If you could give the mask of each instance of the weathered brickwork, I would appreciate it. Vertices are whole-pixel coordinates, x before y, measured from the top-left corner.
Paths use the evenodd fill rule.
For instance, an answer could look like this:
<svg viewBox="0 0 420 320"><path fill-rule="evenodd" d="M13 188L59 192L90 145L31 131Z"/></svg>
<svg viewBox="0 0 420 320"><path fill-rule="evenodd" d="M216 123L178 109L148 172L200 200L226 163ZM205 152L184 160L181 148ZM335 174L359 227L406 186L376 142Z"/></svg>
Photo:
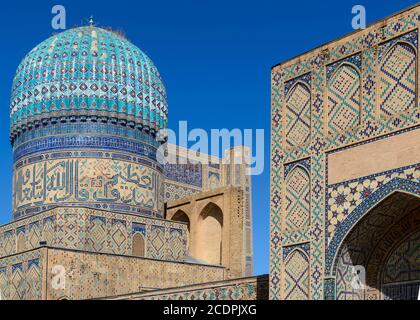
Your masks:
<svg viewBox="0 0 420 320"><path fill-rule="evenodd" d="M182 147L173 145L168 145L168 159L174 163L180 164L168 164L164 166L165 180L165 200L170 203L177 201L194 194L198 198L202 197L199 193L226 187L234 186L243 189L242 203L243 227L240 231L243 238L243 250L241 251L244 256L244 271L240 273L243 276L251 276L253 272L252 218L252 192L251 177L248 172L251 157L249 148L240 146L225 151L224 157L220 158L202 153L198 154ZM190 159L195 163L190 163L188 159Z"/></svg>
<svg viewBox="0 0 420 320"><path fill-rule="evenodd" d="M148 292L105 298L107 300L268 300L268 275L264 275L262 276L247 278L242 278L217 282L205 283L170 289L154 290Z"/></svg>
<svg viewBox="0 0 420 320"><path fill-rule="evenodd" d="M387 214L376 214L372 209L380 205L382 212L392 193L408 193L414 196L413 212L398 211L398 218L417 213L416 196L420 196L420 151L418 144L420 113L418 98L418 41L419 7L415 6L354 33L327 44L272 68L271 134L270 299L387 299L390 293L380 290L384 280L379 276L356 295L349 288L355 266L359 264L372 274L384 267L383 261L374 267L372 258L359 259L356 252L367 251L367 242L348 243L352 233L360 237L370 233L377 242L391 231L391 224L381 229L371 227L362 229L357 226L360 221L382 219ZM418 288L420 283L402 284L404 280L396 278L393 290L399 290L400 298L409 297L414 288ZM394 239L392 244L396 246L403 239Z"/></svg>
<svg viewBox="0 0 420 320"><path fill-rule="evenodd" d="M210 261L215 264L219 264L226 267L226 276L229 278L234 278L246 276L246 261L244 252L246 251L243 239L245 232L243 209L243 190L238 187L224 187L186 197L180 200L167 203L167 208L166 219L187 222L189 233L189 251L192 257L200 261Z"/></svg>
<svg viewBox="0 0 420 320"><path fill-rule="evenodd" d="M63 297L70 299L84 299L138 292L144 290L180 286L203 282L224 280L224 271L223 267L155 260L113 255L105 255L83 252L73 252L65 250L48 250L48 265L62 264L69 272L68 285L65 290L50 290L52 275L47 274L47 299L59 299Z"/></svg>
<svg viewBox="0 0 420 320"><path fill-rule="evenodd" d="M199 282L219 281L224 279L224 268L220 267L151 259L124 256L112 254L102 254L73 250L44 247L13 256L0 259L0 289L2 293L2 298L6 300L11 299L15 300L26 299L46 299L50 300L63 299L86 299L107 296L134 293L145 290L157 289L169 287L189 285ZM64 276L64 289L56 285L55 276ZM54 266L64 267L64 273L60 274L53 271Z"/></svg>

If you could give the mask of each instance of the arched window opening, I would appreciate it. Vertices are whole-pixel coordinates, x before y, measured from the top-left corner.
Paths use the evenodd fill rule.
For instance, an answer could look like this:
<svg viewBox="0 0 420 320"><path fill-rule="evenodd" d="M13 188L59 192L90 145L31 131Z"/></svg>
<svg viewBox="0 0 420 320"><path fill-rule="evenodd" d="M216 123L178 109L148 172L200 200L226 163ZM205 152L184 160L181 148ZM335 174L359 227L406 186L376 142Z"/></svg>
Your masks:
<svg viewBox="0 0 420 320"><path fill-rule="evenodd" d="M222 255L223 241L222 237L223 231L223 212L218 206L210 202L201 212L198 223L197 238L197 246L196 250L198 259L209 264L222 264Z"/></svg>
<svg viewBox="0 0 420 320"><path fill-rule="evenodd" d="M133 238L132 251L132 255L138 257L145 257L145 243L144 236L140 233L136 233Z"/></svg>

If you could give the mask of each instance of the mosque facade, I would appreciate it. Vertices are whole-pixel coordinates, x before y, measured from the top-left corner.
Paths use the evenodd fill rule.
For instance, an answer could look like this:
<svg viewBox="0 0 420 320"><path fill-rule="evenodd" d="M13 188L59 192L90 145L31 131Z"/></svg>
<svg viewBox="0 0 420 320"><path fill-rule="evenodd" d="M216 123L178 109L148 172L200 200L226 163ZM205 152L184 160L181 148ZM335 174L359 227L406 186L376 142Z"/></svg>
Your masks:
<svg viewBox="0 0 420 320"><path fill-rule="evenodd" d="M271 73L270 275L253 276L251 176L247 175L250 151L241 145L230 149L220 158L205 154L192 154L188 149L167 143L158 133L168 125L168 106L165 88L157 68L143 52L124 37L112 31L93 26L74 28L52 36L34 48L19 65L13 84L10 111L10 140L13 152L13 221L0 227L0 298L6 300L39 299L121 299L294 300L417 299L420 286L420 129L418 34L420 5L412 7L273 67ZM165 163L157 160L164 145L165 155L177 160Z"/></svg>
<svg viewBox="0 0 420 320"><path fill-rule="evenodd" d="M71 29L52 36L31 50L18 67L13 84L10 109L10 140L13 152L13 221L0 227L0 293L2 299L86 299L145 293L163 289L205 284L211 292L211 283L235 280L239 284L222 289L226 297L233 294L253 297L257 282L253 277L251 179L246 173L246 161L235 163L229 159L249 157L249 150L239 146L227 151L223 159L199 153L192 162L187 149L167 144L158 134L168 126L168 106L165 88L157 68L147 55L120 34L93 25ZM161 163L158 159L158 152L162 147L176 162Z"/></svg>

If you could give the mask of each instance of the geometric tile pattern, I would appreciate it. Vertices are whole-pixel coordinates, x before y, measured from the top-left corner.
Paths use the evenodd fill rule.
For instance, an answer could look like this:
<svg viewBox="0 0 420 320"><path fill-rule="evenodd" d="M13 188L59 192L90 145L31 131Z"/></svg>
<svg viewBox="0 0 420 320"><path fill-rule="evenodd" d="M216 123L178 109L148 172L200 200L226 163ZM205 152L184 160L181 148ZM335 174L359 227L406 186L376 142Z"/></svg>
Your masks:
<svg viewBox="0 0 420 320"><path fill-rule="evenodd" d="M329 135L333 135L340 132L345 131L358 125L360 120L360 76L358 71L353 67L347 64L344 64L338 68L330 80L328 87L328 122L327 126Z"/></svg>
<svg viewBox="0 0 420 320"><path fill-rule="evenodd" d="M40 133L40 138L35 139L31 136L26 137L29 141L24 141L19 145L14 147L13 158L15 162L25 157L43 152L66 150L74 149L77 151L86 151L82 153L75 153L76 156L94 154L100 159L105 156L97 151L102 150L120 152L126 152L145 159L145 164L156 159L156 150L159 146L159 143L146 136L140 136L141 139L132 140L131 132L122 132L121 135L128 135L129 139L114 136L98 135L101 131L109 134L102 126L91 124L88 129L77 124L73 124L70 126L61 125L59 129L55 126L49 127L49 131L46 130ZM31 158L26 163L35 163L40 158ZM56 157L60 154L54 154L50 158L67 158L65 157ZM50 157L47 153L41 159ZM96 149L96 153L90 150Z"/></svg>
<svg viewBox="0 0 420 320"><path fill-rule="evenodd" d="M196 189L187 187L174 183L169 180L165 180L164 189L165 187L165 201L169 201L178 200L200 191L200 189Z"/></svg>
<svg viewBox="0 0 420 320"><path fill-rule="evenodd" d="M353 211L358 206L381 187L385 186L394 179L398 178L407 181L420 182L420 168L418 165L414 165L403 168L399 168L378 174L344 182L339 184L329 185L327 191L328 197L326 205L327 217L326 231L327 239L327 247L336 230Z"/></svg>
<svg viewBox="0 0 420 320"><path fill-rule="evenodd" d="M190 163L188 159L177 156L175 163L168 163L164 165L164 170L165 178L169 180L175 181L181 183L188 184L195 187L203 187L202 172L202 163Z"/></svg>
<svg viewBox="0 0 420 320"><path fill-rule="evenodd" d="M39 222L35 222L30 224L29 225L28 246L28 249L32 249L38 246L39 244L40 239L40 235Z"/></svg>
<svg viewBox="0 0 420 320"><path fill-rule="evenodd" d="M282 146L282 139L284 131L283 123L285 118L284 113L284 109L281 107L284 99L284 83L281 72L272 70L271 79L271 117L272 121L271 130L271 150L270 183L271 194L270 195L270 250L269 289L270 299L280 299L282 282L281 276L283 268L282 247L281 243L282 239L282 232L281 227L283 219L284 205L281 199L284 195L284 168L283 164L284 158L284 154Z"/></svg>
<svg viewBox="0 0 420 320"><path fill-rule="evenodd" d="M90 250L98 252L102 252L105 248L107 244L107 231L106 220L104 217L96 216L90 216L89 235L87 245Z"/></svg>
<svg viewBox="0 0 420 320"><path fill-rule="evenodd" d="M111 252L122 255L132 255L132 240L137 233L141 233L145 241L145 257L149 258L179 261L183 261L187 253L187 245L186 241L187 231L187 226L174 221L161 220L135 215L103 211L85 208L69 207L61 207L23 218L10 224L0 227L0 257L9 256L16 253L16 243L15 230L29 228L29 237L24 238L24 245L26 250L40 247L39 241L46 241L48 246L67 248L97 252Z"/></svg>
<svg viewBox="0 0 420 320"><path fill-rule="evenodd" d="M353 266L356 264L352 262L351 254L345 247L340 255L337 267L336 279L336 291L337 289L336 298L338 300L361 300L364 298L363 294L363 290L358 290L352 285L352 281L354 281L355 277Z"/></svg>
<svg viewBox="0 0 420 320"><path fill-rule="evenodd" d="M22 263L17 263L19 264L12 265L11 285L10 296L11 300L22 300L25 294L25 284L26 286L25 276Z"/></svg>
<svg viewBox="0 0 420 320"><path fill-rule="evenodd" d="M310 137L310 105L311 101L310 90L305 84L298 82L291 89L286 99L286 106L287 110L286 119L286 141L289 146L295 146L302 145L308 142Z"/></svg>
<svg viewBox="0 0 420 320"><path fill-rule="evenodd" d="M380 113L387 117L392 116L416 107L415 98L416 100L416 51L412 46L406 43L397 43L390 49L381 62L380 67Z"/></svg>
<svg viewBox="0 0 420 320"><path fill-rule="evenodd" d="M28 262L26 274L27 288L25 299L28 300L39 300L41 299L42 287L41 282L38 280L42 278L42 276L40 272L40 265L39 267L40 262L39 259L29 260Z"/></svg>
<svg viewBox="0 0 420 320"><path fill-rule="evenodd" d="M294 250L289 255L286 260L285 267L285 300L309 300L309 259L302 251L298 250Z"/></svg>
<svg viewBox="0 0 420 320"><path fill-rule="evenodd" d="M128 236L127 234L126 221L118 219L112 219L110 235L110 241L112 248L113 253L115 253L126 252L127 248Z"/></svg>
<svg viewBox="0 0 420 320"><path fill-rule="evenodd" d="M47 243L47 245L53 244L54 243L58 243L58 240L56 236L56 232L58 228L55 216L48 212L49 213L43 214L41 214L40 217L42 220L42 234L41 239Z"/></svg>
<svg viewBox="0 0 420 320"><path fill-rule="evenodd" d="M9 231L7 231L3 233L3 249L4 255L10 255L14 253L15 251L16 245L16 241L15 232Z"/></svg>
<svg viewBox="0 0 420 320"><path fill-rule="evenodd" d="M63 236L63 240L64 244L67 248L75 249L79 247L84 243L85 239L80 237L79 232L80 228L80 224L83 220L79 219L78 213L74 214L68 212L64 217L64 224L65 228ZM59 233L61 230L61 225L59 228Z"/></svg>
<svg viewBox="0 0 420 320"><path fill-rule="evenodd" d="M335 278L325 278L324 281L324 299L327 300L334 300L336 299L335 292Z"/></svg>
<svg viewBox="0 0 420 320"><path fill-rule="evenodd" d="M185 240L186 241L182 235L182 230L173 228L171 228L169 232L169 246L167 246L167 250L171 250L170 256L174 257L175 260L180 260L183 256L184 258L186 254L185 250L186 246Z"/></svg>
<svg viewBox="0 0 420 320"><path fill-rule="evenodd" d="M144 236L146 236L146 226L145 224L137 223L133 223L132 226L132 234L139 233L140 233Z"/></svg>
<svg viewBox="0 0 420 320"><path fill-rule="evenodd" d="M293 245L285 246L283 248L283 259L286 260L289 254L297 249L301 250L303 252L309 257L310 255L310 243L308 242L304 243L301 243Z"/></svg>
<svg viewBox="0 0 420 320"><path fill-rule="evenodd" d="M2 266L0 269L0 290L1 300L5 300L9 295L9 289L7 275L7 270L6 268Z"/></svg>
<svg viewBox="0 0 420 320"><path fill-rule="evenodd" d="M2 300L22 299L27 300L37 300L41 299L42 268L43 268L41 263L42 257L39 251L30 251L16 255L0 259L0 294Z"/></svg>
<svg viewBox="0 0 420 320"><path fill-rule="evenodd" d="M332 77L337 71L339 69L345 64L358 70L360 70L362 65L362 57L360 53L358 53L344 58L332 63L325 66L326 70L326 78L327 82L331 82Z"/></svg>
<svg viewBox="0 0 420 320"><path fill-rule="evenodd" d="M296 166L289 174L286 178L286 209L285 230L288 231L301 228L309 224L310 214L310 179L307 171L300 166Z"/></svg>
<svg viewBox="0 0 420 320"><path fill-rule="evenodd" d="M149 247L150 253L150 257L157 259L162 259L164 255L164 246L166 242L165 233L165 229L164 227L156 226L152 226L151 229L151 244Z"/></svg>
<svg viewBox="0 0 420 320"><path fill-rule="evenodd" d="M327 247L325 260L326 272L329 274L333 268L333 261L344 240L349 238L348 233L356 226L360 225L359 221L382 201L397 191L416 195L420 196L420 183L408 180L404 180L399 178L395 178L379 188L373 193L364 199L362 203L353 210L350 215L339 224L334 232L334 234L330 240ZM381 216L379 214L373 216L368 214L367 219L362 220L367 222L370 229L363 233L369 237L370 241L364 241L372 244L376 243L371 238L376 234L372 232L372 225L377 229L380 227L384 228L394 223L395 214L401 212L404 205L403 201L399 206L392 202L391 202L388 209L385 205L380 206L381 211L373 210L376 212L382 212ZM371 252L373 248L364 250L365 253ZM361 241L362 239L359 234L355 237ZM356 230L362 230L359 226ZM378 223L381 221L386 221L384 222ZM386 219L382 218L383 215ZM369 223L372 219L374 220Z"/></svg>

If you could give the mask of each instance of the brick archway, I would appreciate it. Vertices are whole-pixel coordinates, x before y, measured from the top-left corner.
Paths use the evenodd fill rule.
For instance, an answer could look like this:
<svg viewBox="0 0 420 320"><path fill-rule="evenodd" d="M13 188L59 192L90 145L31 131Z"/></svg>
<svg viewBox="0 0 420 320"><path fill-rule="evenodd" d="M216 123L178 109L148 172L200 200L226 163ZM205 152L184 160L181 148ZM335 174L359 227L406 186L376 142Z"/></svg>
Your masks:
<svg viewBox="0 0 420 320"><path fill-rule="evenodd" d="M202 210L198 218L197 231L197 258L202 261L212 264L222 264L222 256L223 248L222 250L223 238L223 212L221 208L213 202L209 202Z"/></svg>

